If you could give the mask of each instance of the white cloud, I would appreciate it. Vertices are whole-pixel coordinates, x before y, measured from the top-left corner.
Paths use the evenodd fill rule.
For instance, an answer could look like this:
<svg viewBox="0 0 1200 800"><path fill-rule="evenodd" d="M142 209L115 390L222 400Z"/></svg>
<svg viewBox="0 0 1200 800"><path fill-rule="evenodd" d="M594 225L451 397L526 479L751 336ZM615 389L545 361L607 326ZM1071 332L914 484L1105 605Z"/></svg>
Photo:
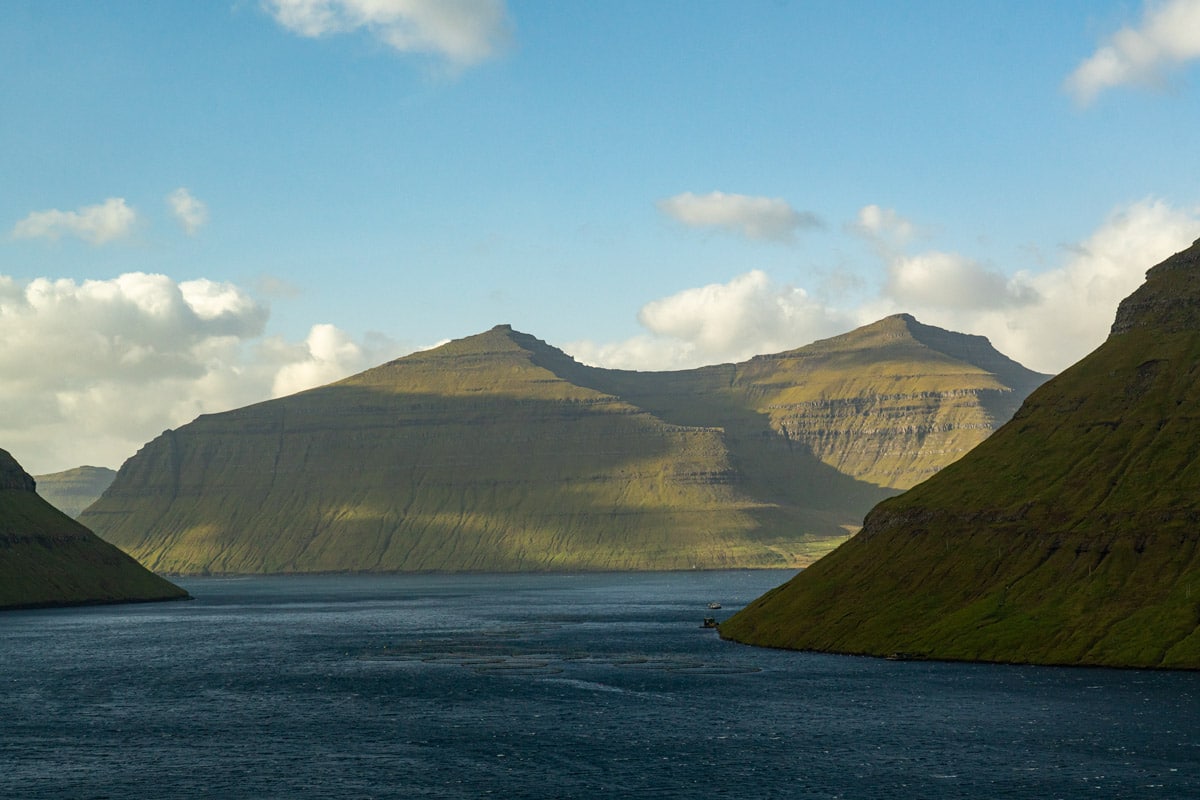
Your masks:
<svg viewBox="0 0 1200 800"><path fill-rule="evenodd" d="M511 24L503 0L266 0L265 6L280 25L304 37L316 37L365 29L387 45L400 52L438 55L459 66L469 66L493 57L505 48L511 35Z"/></svg>
<svg viewBox="0 0 1200 800"><path fill-rule="evenodd" d="M280 368L274 378L271 394L275 397L288 395L310 388L328 383L362 370L367 366L363 348L352 340L349 335L330 324L319 324L312 327L304 343L296 350L293 361Z"/></svg>
<svg viewBox="0 0 1200 800"><path fill-rule="evenodd" d="M1022 278L1011 279L958 254L937 252L929 252L910 257L898 257L888 266L888 279L883 292L902 306L910 307L976 310L1008 307L1029 302L1034 298L1034 291L1024 283Z"/></svg>
<svg viewBox="0 0 1200 800"><path fill-rule="evenodd" d="M753 239L786 242L793 240L800 229L820 227L820 220L811 213L798 211L783 199L751 196L714 191L703 196L687 192L659 201L657 205L663 213L689 227L707 227L723 229Z"/></svg>
<svg viewBox="0 0 1200 800"><path fill-rule="evenodd" d="M76 236L92 244L98 245L127 236L132 232L138 218L136 213L123 198L109 198L102 203L83 207L76 211L63 211L55 209L33 212L17 223L11 234L16 238L41 238L56 239L64 235Z"/></svg>
<svg viewBox="0 0 1200 800"><path fill-rule="evenodd" d="M1121 85L1161 86L1167 70L1200 57L1200 0L1168 0L1161 3L1147 3L1142 20L1137 28L1125 27L1116 33L1065 80L1065 88L1082 104L1089 104L1101 91Z"/></svg>
<svg viewBox="0 0 1200 800"><path fill-rule="evenodd" d="M204 413L226 410L341 378L378 360L397 355L395 343L381 338L360 346L332 325L316 325L303 343L294 344L277 337L263 338L268 310L236 285L203 279L178 282L164 275L129 273L110 280L80 282L40 278L25 283L0 275L0 375L0 446L11 451L32 472L49 472L85 463L116 466L164 429L181 425Z"/></svg>
<svg viewBox="0 0 1200 800"><path fill-rule="evenodd" d="M861 208L855 221L848 226L849 230L865 237L877 245L891 249L903 248L917 235L917 228L912 222L898 214L894 209L885 208L872 204Z"/></svg>
<svg viewBox="0 0 1200 800"><path fill-rule="evenodd" d="M651 334L606 346L582 341L571 345L571 351L579 360L610 367L638 369L667 369L743 360L754 355L791 349L821 337L843 332L853 325L850 317L815 300L804 289L776 283L762 270L754 270L725 283L684 290L672 296L649 303L639 312L639 321Z"/></svg>
<svg viewBox="0 0 1200 800"><path fill-rule="evenodd" d="M1080 244L1064 249L1062 264L1039 272L1021 271L1008 275L960 254L931 251L908 255L879 251L884 260L874 295L865 301L847 304L815 297L801 288L775 283L766 273L755 270L720 284L685 290L645 305L638 317L646 333L616 343L577 342L566 348L581 361L601 366L631 369L670 369L731 361L793 348L905 311L927 324L988 337L997 349L1033 369L1054 374L1071 365L1106 340L1118 303L1142 284L1145 270L1188 245L1200 234L1200 209L1177 209L1162 201L1145 200L1115 212ZM882 215L876 232L886 232L900 216Z"/></svg>
<svg viewBox="0 0 1200 800"><path fill-rule="evenodd" d="M194 235L208 220L208 210L205 204L190 194L186 188L180 187L168 195L167 202L172 212L187 234Z"/></svg>
<svg viewBox="0 0 1200 800"><path fill-rule="evenodd" d="M1118 303L1143 283L1145 271L1173 253L1189 246L1200 231L1200 209L1180 210L1160 201L1144 200L1114 213L1082 243L1064 249L1065 258L1060 265L1039 272L1019 271L1009 278L984 269L962 256L932 253L897 259L888 265L888 279L879 298L856 309L858 320L864 323L891 313L908 312L927 324L987 336L997 349L1033 369L1056 374L1100 345L1108 335Z"/></svg>

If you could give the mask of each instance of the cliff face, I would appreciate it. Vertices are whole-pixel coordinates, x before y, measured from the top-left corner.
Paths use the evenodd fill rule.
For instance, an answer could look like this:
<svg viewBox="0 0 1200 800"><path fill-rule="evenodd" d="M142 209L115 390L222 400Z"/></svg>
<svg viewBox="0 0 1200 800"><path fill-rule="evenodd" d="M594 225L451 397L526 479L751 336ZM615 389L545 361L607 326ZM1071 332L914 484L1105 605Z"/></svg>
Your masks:
<svg viewBox="0 0 1200 800"><path fill-rule="evenodd" d="M872 509L859 535L788 584L761 598L722 627L723 636L756 644L881 655L903 651L938 658L1020 662L1200 668L1200 414L1200 247L1199 243L1148 271L1146 283L1121 304L1110 337L1099 349L1031 394L1011 421L968 455L917 487Z"/></svg>
<svg viewBox="0 0 1200 800"><path fill-rule="evenodd" d="M107 468L88 466L82 466L61 472L36 476L37 493L52 505L74 519L110 486L116 475L115 471Z"/></svg>
<svg viewBox="0 0 1200 800"><path fill-rule="evenodd" d="M6 451L0 450L0 609L175 599L187 596L184 591L149 572L115 547L104 542L37 496L34 481Z"/></svg>
<svg viewBox="0 0 1200 800"><path fill-rule="evenodd" d="M112 486L80 519L158 571L187 573L458 570L657 569L787 566L803 565L844 539L871 505L947 463L986 436L1005 411L1044 378L1004 359L982 341L921 326L909 317L896 317L806 348L741 364L667 373L644 373L588 368L543 342L505 326L395 361L326 387L194 421L149 443L123 466Z"/></svg>
<svg viewBox="0 0 1200 800"><path fill-rule="evenodd" d="M852 333L788 353L753 360L743 368L743 382L752 392L760 382L772 389L756 405L770 417L773 429L810 449L822 462L858 479L894 489L908 489L966 453L1012 416L1023 399L1049 376L1034 373L996 351L984 337L965 335L923 325L908 315L897 315ZM782 386L772 382L777 375L803 375L803 379Z"/></svg>

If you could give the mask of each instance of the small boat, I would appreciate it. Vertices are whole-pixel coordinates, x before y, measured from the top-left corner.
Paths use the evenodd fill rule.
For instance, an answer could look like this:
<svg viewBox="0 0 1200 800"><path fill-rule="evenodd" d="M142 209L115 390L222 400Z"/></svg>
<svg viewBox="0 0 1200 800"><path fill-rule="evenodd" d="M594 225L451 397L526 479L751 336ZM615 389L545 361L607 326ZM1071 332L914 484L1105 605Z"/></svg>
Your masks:
<svg viewBox="0 0 1200 800"><path fill-rule="evenodd" d="M706 628L717 628L718 624L714 617L705 617L701 627Z"/></svg>
<svg viewBox="0 0 1200 800"><path fill-rule="evenodd" d="M723 608L719 602L711 602L706 605L708 609L715 610Z"/></svg>

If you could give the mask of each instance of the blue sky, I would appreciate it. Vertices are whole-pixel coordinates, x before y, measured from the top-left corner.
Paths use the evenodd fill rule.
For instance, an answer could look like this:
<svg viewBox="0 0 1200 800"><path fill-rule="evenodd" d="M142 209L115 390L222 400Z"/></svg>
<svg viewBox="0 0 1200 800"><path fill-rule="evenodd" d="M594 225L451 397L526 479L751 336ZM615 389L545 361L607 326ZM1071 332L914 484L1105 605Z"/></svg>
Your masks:
<svg viewBox="0 0 1200 800"><path fill-rule="evenodd" d="M327 382L419 348L509 323L593 364L648 369L685 367L793 348L903 310L930 324L988 336L999 349L1036 369L1058 372L1104 341L1118 300L1138 286L1146 268L1200 236L1200 95L1200 0L1019 2L525 2L521 0L213 0L191 3L7 1L0 6L0 326L8 346L0 364L0 443L34 473L90 463L116 467L152 436L193 418Z"/></svg>

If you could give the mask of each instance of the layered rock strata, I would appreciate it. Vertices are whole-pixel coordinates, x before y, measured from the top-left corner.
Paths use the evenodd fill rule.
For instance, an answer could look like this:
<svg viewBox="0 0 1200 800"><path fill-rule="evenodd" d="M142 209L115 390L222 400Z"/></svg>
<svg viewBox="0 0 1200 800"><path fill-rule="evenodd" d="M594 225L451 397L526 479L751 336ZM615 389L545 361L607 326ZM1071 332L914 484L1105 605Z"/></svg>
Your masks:
<svg viewBox="0 0 1200 800"><path fill-rule="evenodd" d="M207 415L155 439L124 465L110 488L81 519L153 568L170 573L249 573L335 571L479 571L787 567L805 564L843 540L873 504L945 465L982 440L1043 377L999 356L984 340L938 331L903 315L789 353L682 372L646 373L588 368L540 340L505 326L403 358L331 385L222 414Z"/></svg>
<svg viewBox="0 0 1200 800"><path fill-rule="evenodd" d="M1144 285L1120 304L1110 336L1100 348L1032 394L1010 422L966 456L913 489L872 509L858 535L785 585L759 599L722 626L722 635L740 641L777 647L879 655L904 653L942 659L1200 669L1200 400L1200 241L1148 271Z"/></svg>

